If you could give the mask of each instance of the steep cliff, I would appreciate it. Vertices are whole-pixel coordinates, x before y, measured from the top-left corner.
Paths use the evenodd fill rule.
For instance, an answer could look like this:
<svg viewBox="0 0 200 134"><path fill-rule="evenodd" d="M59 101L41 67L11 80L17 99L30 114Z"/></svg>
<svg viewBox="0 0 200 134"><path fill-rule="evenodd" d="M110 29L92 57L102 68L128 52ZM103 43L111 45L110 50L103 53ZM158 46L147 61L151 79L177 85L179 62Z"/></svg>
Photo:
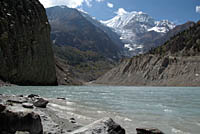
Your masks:
<svg viewBox="0 0 200 134"><path fill-rule="evenodd" d="M144 85L169 86L200 86L200 21L199 21L187 30L183 31L172 38L163 45L153 50L147 54L137 56L130 59L126 59L122 60L120 65L107 73L96 81L96 83L106 84L119 85L135 85L140 86Z"/></svg>
<svg viewBox="0 0 200 134"><path fill-rule="evenodd" d="M57 83L56 77L55 66L50 38L50 26L48 22L44 7L40 4L38 0L1 0L0 3L0 67L0 78L4 81L8 81L15 84L22 85L56 85Z"/></svg>

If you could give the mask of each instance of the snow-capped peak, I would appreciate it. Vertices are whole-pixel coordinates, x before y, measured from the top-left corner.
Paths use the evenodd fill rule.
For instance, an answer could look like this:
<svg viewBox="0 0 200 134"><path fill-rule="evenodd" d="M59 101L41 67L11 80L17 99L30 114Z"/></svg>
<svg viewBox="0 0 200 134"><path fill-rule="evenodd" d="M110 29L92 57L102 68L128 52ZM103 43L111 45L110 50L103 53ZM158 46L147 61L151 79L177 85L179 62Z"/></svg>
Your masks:
<svg viewBox="0 0 200 134"><path fill-rule="evenodd" d="M175 23L174 25L173 23L168 21L169 20L156 21L151 17L147 14L140 11L141 12L131 11L133 12L128 12L126 11L122 8L121 8L115 13L118 15L113 18L109 20L105 21L102 21L100 22L110 27L119 31L119 29L128 29L132 28L135 32L134 28L135 29L140 29L135 31L138 31L140 33L151 31L160 32L166 33L167 32L175 27ZM140 31L139 31L141 28L142 26L142 30Z"/></svg>
<svg viewBox="0 0 200 134"><path fill-rule="evenodd" d="M116 29L123 28L128 25L134 24L133 25L135 24L133 23L147 23L152 24L154 21L151 17L146 14L142 12L138 12L134 11L132 12L128 12L124 10L124 12L122 9L121 13L118 13L118 15L111 19L107 21L101 21L101 22L109 27ZM119 9L118 12L120 11Z"/></svg>
<svg viewBox="0 0 200 134"><path fill-rule="evenodd" d="M159 35L149 31L153 31L159 33L162 37L162 35L175 27L175 24L167 20L157 21L147 14L140 11L140 12L133 11L131 12L126 11L123 9L118 9L118 11L116 13L117 15L111 19L106 21L99 21L102 23L107 26L112 28L113 30L119 34L120 38L124 44L124 47L130 51L134 51L135 54L142 53L144 48L144 42L148 42L148 40L151 40L147 37L153 37L157 35ZM146 38L146 39L143 40L143 38Z"/></svg>

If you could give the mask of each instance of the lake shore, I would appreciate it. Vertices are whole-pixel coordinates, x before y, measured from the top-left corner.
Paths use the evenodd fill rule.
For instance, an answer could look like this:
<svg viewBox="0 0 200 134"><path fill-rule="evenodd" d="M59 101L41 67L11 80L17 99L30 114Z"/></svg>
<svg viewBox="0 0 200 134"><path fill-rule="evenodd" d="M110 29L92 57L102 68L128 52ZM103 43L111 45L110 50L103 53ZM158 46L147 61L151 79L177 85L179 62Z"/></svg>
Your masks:
<svg viewBox="0 0 200 134"><path fill-rule="evenodd" d="M54 103L67 103L67 101L63 99L65 98L58 99L54 99L44 98L44 99L49 101L49 103L47 107L45 108L41 108L37 107L27 108L23 107L23 103L30 103L30 105L32 100L33 102L33 98L21 95L16 96L14 95L0 95L0 103L2 103L6 104L8 110L10 110L16 112L20 112L29 113L33 112L38 114L40 115L43 126L43 129L44 133L67 133L72 131L80 127L81 127L72 116L62 117L58 115L56 111L52 110L51 104L52 105L57 105Z"/></svg>
<svg viewBox="0 0 200 134"><path fill-rule="evenodd" d="M111 118L107 117L103 118L88 125L87 119L80 119L83 117L77 117L75 113L69 112L64 111L71 109L67 106L73 104L63 97L59 98L43 98L35 94L31 94L27 96L19 95L8 95L0 94L0 115L1 123L3 123L3 126L0 126L0 132L6 133L10 133L11 130L17 134L33 134L31 133L38 134L53 134L73 134L84 133L93 134L97 129L101 131L106 131L110 130L118 134L125 134L125 130L118 124L114 122ZM107 132L101 133L103 134Z"/></svg>

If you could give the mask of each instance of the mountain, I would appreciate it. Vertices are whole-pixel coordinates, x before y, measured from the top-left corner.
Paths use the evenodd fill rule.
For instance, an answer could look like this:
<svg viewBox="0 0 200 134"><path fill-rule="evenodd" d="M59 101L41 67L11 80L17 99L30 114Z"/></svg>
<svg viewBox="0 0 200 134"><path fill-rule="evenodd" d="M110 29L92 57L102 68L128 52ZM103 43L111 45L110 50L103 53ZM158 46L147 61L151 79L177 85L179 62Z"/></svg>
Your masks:
<svg viewBox="0 0 200 134"><path fill-rule="evenodd" d="M57 81L56 77L55 66L53 55L52 47L50 39L50 26L48 22L44 7L38 1L32 0L1 0L0 5L0 15L1 13L0 22L0 66L1 64L0 71L0 79L7 82L20 85L57 85Z"/></svg>
<svg viewBox="0 0 200 134"><path fill-rule="evenodd" d="M145 85L150 86L200 86L200 21L194 24L186 30L179 33L173 37L163 45L152 50L149 53L136 56L130 59L123 59L119 65L94 82L100 84L123 85L128 85L141 86Z"/></svg>
<svg viewBox="0 0 200 134"><path fill-rule="evenodd" d="M154 34L157 34L157 36L152 36L153 34L146 33L140 36L140 42L146 42L147 39L148 41L148 48L151 48L145 51L147 51L147 52L151 49L155 48L162 45L163 44L175 35L189 28L190 27L192 27L195 23L190 21L188 22L187 22L184 24L178 25L174 28L168 31L168 32L161 36L157 33L154 32Z"/></svg>
<svg viewBox="0 0 200 134"><path fill-rule="evenodd" d="M46 10L51 27L52 31L51 32L51 37L53 41L53 48L56 58L56 65L59 84L78 84L90 81L96 79L115 66L116 62L121 58L123 51L122 45L114 39L117 34L113 32L110 28L104 26L100 23L93 19L88 15L76 9L69 8L65 6L55 6L57 7L47 8ZM70 78L65 77L62 73L66 74L66 76L68 72L70 74ZM109 31L110 32L109 37L105 31ZM68 70L67 72L61 70ZM71 81L72 83L68 82Z"/></svg>
<svg viewBox="0 0 200 134"><path fill-rule="evenodd" d="M92 17L88 14L82 11L79 12L84 16L82 17L84 17L94 25L99 28L106 33L109 37L120 49L121 50L123 50L124 45L120 39L120 36L110 28L106 26L97 20L93 17ZM123 52L122 53L123 55Z"/></svg>
<svg viewBox="0 0 200 134"><path fill-rule="evenodd" d="M151 40L155 38L159 38L166 34L169 31L175 27L175 23L174 25L173 23L168 21L169 20L156 21L151 17L147 14L142 12L138 12L132 11L134 12L129 12L123 11L123 13L119 14L113 18L107 21L101 21L103 24L113 29L113 31L117 32L119 34L120 38L124 44L124 47L128 49L130 51L130 55L135 55L143 53L148 51L148 50L152 48L148 45Z"/></svg>
<svg viewBox="0 0 200 134"><path fill-rule="evenodd" d="M69 8L65 6L55 6L57 7L47 8L46 10L50 24L52 29L51 33L51 37L55 45L56 44L66 46L70 46L78 49L82 51L92 51L98 53L98 54L111 59L115 60L119 59L121 55L121 51L119 47L112 41L106 33L99 28L97 27L89 21L76 9Z"/></svg>

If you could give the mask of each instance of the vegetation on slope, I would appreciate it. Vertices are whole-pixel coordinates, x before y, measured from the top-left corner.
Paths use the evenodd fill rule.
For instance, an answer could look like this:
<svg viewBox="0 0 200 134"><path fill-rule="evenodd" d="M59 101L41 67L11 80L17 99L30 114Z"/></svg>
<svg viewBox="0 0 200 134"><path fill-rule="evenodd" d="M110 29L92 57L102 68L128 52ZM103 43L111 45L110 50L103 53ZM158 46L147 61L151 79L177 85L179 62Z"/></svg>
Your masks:
<svg viewBox="0 0 200 134"><path fill-rule="evenodd" d="M65 60L70 67L71 73L75 74L73 76L73 77L80 80L81 81L86 82L91 81L96 79L115 66L115 62L111 61L107 59L103 56L98 54L98 53L91 51L82 51L76 48L69 46L64 46L54 45L54 51L57 57L58 57L61 59Z"/></svg>
<svg viewBox="0 0 200 134"><path fill-rule="evenodd" d="M149 53L152 54L167 55L184 56L195 56L200 55L200 21L198 22L188 29L184 31L179 33L173 37L163 45L150 51Z"/></svg>

